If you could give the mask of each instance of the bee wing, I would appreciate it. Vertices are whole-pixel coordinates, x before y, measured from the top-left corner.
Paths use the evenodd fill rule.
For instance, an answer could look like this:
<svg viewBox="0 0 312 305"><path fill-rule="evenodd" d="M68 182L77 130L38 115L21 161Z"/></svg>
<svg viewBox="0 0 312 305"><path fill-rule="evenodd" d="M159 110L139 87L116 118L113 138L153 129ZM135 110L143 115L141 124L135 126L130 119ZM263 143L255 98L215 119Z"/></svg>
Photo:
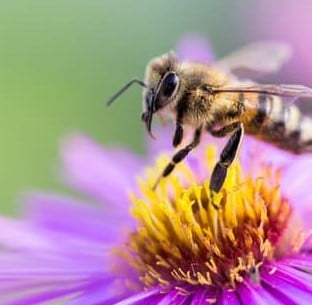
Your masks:
<svg viewBox="0 0 312 305"><path fill-rule="evenodd" d="M304 113L312 117L312 109L311 105L312 97L312 88L303 85L289 84L278 84L280 85L272 84L253 84L251 85L243 85L231 86L221 88L211 89L212 93L224 92L243 93L255 93L264 95L279 96L283 102L292 104L296 104L299 109ZM252 103L248 106L253 107Z"/></svg>
<svg viewBox="0 0 312 305"><path fill-rule="evenodd" d="M213 92L234 92L251 93L255 93L273 95L286 97L290 97L295 99L300 98L312 98L312 88L307 86L294 84L251 84L253 85L232 86L212 89Z"/></svg>
<svg viewBox="0 0 312 305"><path fill-rule="evenodd" d="M274 41L267 41L265 42L258 42L250 44L230 54L216 63L219 68L229 73L232 73L236 75L246 77L251 75L253 77L256 75L277 72L286 61L290 58L291 54L291 49L289 45L285 43Z"/></svg>

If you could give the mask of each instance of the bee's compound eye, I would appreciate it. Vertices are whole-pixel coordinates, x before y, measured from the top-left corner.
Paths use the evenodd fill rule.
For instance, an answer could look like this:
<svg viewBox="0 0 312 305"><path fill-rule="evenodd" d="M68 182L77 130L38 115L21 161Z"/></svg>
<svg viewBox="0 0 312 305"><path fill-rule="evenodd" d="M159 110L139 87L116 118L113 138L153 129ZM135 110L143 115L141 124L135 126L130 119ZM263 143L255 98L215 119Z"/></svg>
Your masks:
<svg viewBox="0 0 312 305"><path fill-rule="evenodd" d="M162 91L163 95L167 97L171 97L177 85L179 80L177 75L174 73L169 73L165 78L162 85Z"/></svg>

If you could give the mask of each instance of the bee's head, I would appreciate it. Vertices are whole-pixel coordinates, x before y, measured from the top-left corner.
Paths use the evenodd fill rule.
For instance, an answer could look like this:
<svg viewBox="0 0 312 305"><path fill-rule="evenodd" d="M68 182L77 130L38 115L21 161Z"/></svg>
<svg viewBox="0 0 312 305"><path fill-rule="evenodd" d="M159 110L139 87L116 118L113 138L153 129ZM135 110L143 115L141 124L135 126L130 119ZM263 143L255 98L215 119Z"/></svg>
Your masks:
<svg viewBox="0 0 312 305"><path fill-rule="evenodd" d="M133 84L135 83L144 87L143 94L143 112L141 117L146 126L148 133L153 137L151 130L152 118L154 114L172 102L173 102L180 84L180 80L177 74L178 66L177 60L173 54L170 53L154 59L147 65L144 82L137 79L133 79L126 84L109 99L107 103L109 105Z"/></svg>
<svg viewBox="0 0 312 305"><path fill-rule="evenodd" d="M164 109L167 105L174 101L177 92L180 84L180 80L177 74L178 63L176 59L172 53L170 53L154 59L147 65L145 76L145 82L146 86L143 92L143 107L142 120L145 124L148 132L152 136L151 130L151 126L153 114L159 111Z"/></svg>

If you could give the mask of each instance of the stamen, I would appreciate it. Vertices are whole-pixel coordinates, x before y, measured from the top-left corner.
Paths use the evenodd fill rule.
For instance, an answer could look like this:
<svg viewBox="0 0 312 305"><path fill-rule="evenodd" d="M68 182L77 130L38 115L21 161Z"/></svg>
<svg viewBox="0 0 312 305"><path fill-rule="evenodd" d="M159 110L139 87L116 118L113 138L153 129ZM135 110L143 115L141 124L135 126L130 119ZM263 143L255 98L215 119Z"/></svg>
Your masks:
<svg viewBox="0 0 312 305"><path fill-rule="evenodd" d="M152 190L151 186L157 175L158 170L147 170L148 179L140 180L141 196L130 196L133 203L132 213L137 222L137 230L130 234L126 249L121 250L129 254L123 256L128 263L136 270L144 286L149 287L155 285L159 285L163 287L174 284L177 290L182 294L188 293L183 285L220 286L233 289L248 275L254 283L260 282L260 270L263 263L276 259L282 252L280 245L291 215L291 211L288 201L281 195L279 184L281 173L268 166L262 165L260 178L253 178L253 173L243 175L240 165L237 161L230 167L228 176L221 191L214 198L214 203L221 207L218 211L211 205L210 198L209 181L199 181L194 171L185 164L178 164L176 174L160 181L157 190ZM216 161L214 148L208 146L203 164L207 165L207 172L211 171ZM157 164L157 169L162 169L168 161L168 157L161 157ZM296 238L295 251L300 243ZM271 269L270 274L276 271Z"/></svg>

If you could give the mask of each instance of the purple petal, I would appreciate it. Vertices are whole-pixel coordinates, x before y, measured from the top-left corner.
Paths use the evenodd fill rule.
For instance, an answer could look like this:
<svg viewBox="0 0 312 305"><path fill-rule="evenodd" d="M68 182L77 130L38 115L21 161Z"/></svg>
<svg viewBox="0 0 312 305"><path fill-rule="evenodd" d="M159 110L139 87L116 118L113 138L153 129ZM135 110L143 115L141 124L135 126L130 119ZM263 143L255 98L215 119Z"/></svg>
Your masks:
<svg viewBox="0 0 312 305"><path fill-rule="evenodd" d="M283 304L290 304L299 305L310 304L312 301L312 291L307 285L311 286L312 275L304 275L305 279L299 279L297 276L293 277L293 271L296 271L290 269L286 272L280 270L280 264L276 264L277 270L271 275L265 272L262 274L261 278L263 287L273 296L278 299L281 300ZM305 272L300 272L303 274Z"/></svg>
<svg viewBox="0 0 312 305"><path fill-rule="evenodd" d="M65 279L74 281L75 280L79 281L94 274L108 274L111 269L112 258L105 253L101 256L88 256L78 253L72 256L68 255L64 252L47 251L39 250L37 252L25 250L23 251L13 251L6 253L2 253L0 256L0 264L1 270L0 277L0 281L5 281L9 279L19 280L23 281L25 279L31 280L46 279L57 280Z"/></svg>
<svg viewBox="0 0 312 305"><path fill-rule="evenodd" d="M0 243L6 247L11 248L19 249L20 248L29 248L52 249L55 245L51 245L50 242L45 239L45 236L38 234L36 228L25 221L21 221L11 219L4 217L0 217L0 225L2 229L0 232Z"/></svg>
<svg viewBox="0 0 312 305"><path fill-rule="evenodd" d="M204 63L209 63L214 62L215 58L212 46L209 43L207 39L200 35L196 34L185 34L180 40L177 45L175 49L176 49L177 57L182 61L192 61Z"/></svg>
<svg viewBox="0 0 312 305"><path fill-rule="evenodd" d="M283 305L284 303L280 300L276 299L269 293L259 285L255 285L246 280L244 282L239 285L237 290L240 296L240 299L243 300L244 304L255 305L268 305L266 304L275 305Z"/></svg>
<svg viewBox="0 0 312 305"><path fill-rule="evenodd" d="M104 243L90 240L49 230L39 229L26 223L8 219L1 219L0 224L7 229L0 231L0 239L1 243L8 251L11 250L8 254L2 253L0 257L0 270L8 272L17 272L21 274L29 272L48 273L54 272L58 273L59 271L72 273L71 268L79 273L84 271L86 275L95 272L108 272L111 265L112 256L111 255L111 247ZM31 261L33 265L29 265Z"/></svg>
<svg viewBox="0 0 312 305"><path fill-rule="evenodd" d="M116 283L111 279L102 280L74 283L68 280L64 281L54 282L50 280L49 282L39 282L36 287L31 287L27 290L23 289L23 293L20 297L16 290L10 295L2 295L2 300L11 300L6 302L2 302L1 304L10 305L24 305L41 303L46 301L49 302L53 300L60 301L64 298L67 300L65 304L69 304L69 300L75 299L77 301L72 304L90 305L103 304L104 301L115 299L120 293L120 289L117 291ZM83 295L88 295L88 298L84 298Z"/></svg>
<svg viewBox="0 0 312 305"><path fill-rule="evenodd" d="M296 255L295 257L283 259L282 262L284 264L298 269L307 270L312 270L312 254L303 254L299 255Z"/></svg>
<svg viewBox="0 0 312 305"><path fill-rule="evenodd" d="M218 301L217 305L239 305L241 304L240 300L236 291L235 291L224 289L218 299Z"/></svg>
<svg viewBox="0 0 312 305"><path fill-rule="evenodd" d="M163 153L169 153L173 151L172 142L174 130L174 127L172 123L168 123L167 126L158 126L156 131L155 133L156 139L151 139L150 137L146 136L147 140L148 156L150 156L150 159L153 160L160 154Z"/></svg>
<svg viewBox="0 0 312 305"><path fill-rule="evenodd" d="M193 295L191 301L189 303L190 305L205 304L210 304L206 301L207 297L207 289L205 288L201 289L198 289L192 293ZM215 297L215 294L214 295Z"/></svg>
<svg viewBox="0 0 312 305"><path fill-rule="evenodd" d="M77 286L79 287L68 287L70 288L59 287L58 289L45 291L41 291L37 293L26 296L24 295L20 297L15 297L14 300L10 301L2 301L2 305L28 305L41 304L46 301L50 301L59 299L66 296L67 297L73 295L81 290L81 287Z"/></svg>
<svg viewBox="0 0 312 305"><path fill-rule="evenodd" d="M184 303L188 296L183 295L177 290L173 288L170 292L166 293L161 300L156 304L161 305L179 305Z"/></svg>
<svg viewBox="0 0 312 305"><path fill-rule="evenodd" d="M85 136L76 134L68 137L63 146L61 153L64 169L64 177L69 184L81 192L83 192L96 199L102 202L117 205L122 209L127 209L128 201L127 191L135 186L135 176L139 173L142 168L140 159L125 150L111 149L105 149Z"/></svg>
<svg viewBox="0 0 312 305"><path fill-rule="evenodd" d="M125 287L120 286L125 279L120 275L111 273L111 259L104 260L105 254L96 258L86 257L82 260L59 253L55 256L49 252L30 252L24 251L20 253L10 253L6 255L3 252L0 256L0 290L1 300L15 300L14 304L35 304L36 301L50 300L64 296L71 296L72 292L84 299L83 295L89 295L89 300L95 298L94 292L101 290L102 294L102 302L107 299L115 299L124 291ZM21 291L22 295L19 301L19 295L16 291ZM115 277L119 277L119 281L115 281ZM101 289L97 289L100 285Z"/></svg>
<svg viewBox="0 0 312 305"><path fill-rule="evenodd" d="M295 159L288 167L284 172L282 178L282 188L283 194L293 202L295 203L296 211L301 217L304 222L306 230L312 229L312 224L310 220L312 216L312 204L311 206L312 198L311 190L312 172L308 169L312 168L312 160L311 156L306 155Z"/></svg>
<svg viewBox="0 0 312 305"><path fill-rule="evenodd" d="M115 300L119 300L123 297L121 296L124 289L120 289L116 283L112 283L106 282L108 283L101 283L97 285L91 285L85 289L75 297L74 297L72 301L65 304L72 305L100 305L109 303L110 304L114 304L118 302Z"/></svg>
<svg viewBox="0 0 312 305"><path fill-rule="evenodd" d="M259 140L253 137L245 136L243 140L239 155L239 158L245 171L249 173L254 173L257 177L259 174L259 169L264 165L262 164L272 165L276 168L283 168L287 166L296 158L295 155L275 147L272 145Z"/></svg>
<svg viewBox="0 0 312 305"><path fill-rule="evenodd" d="M117 303L114 305L125 305L144 304L151 304L146 301L150 298L152 298L157 297L159 294L160 292L158 287L144 291L141 292L132 296Z"/></svg>
<svg viewBox="0 0 312 305"><path fill-rule="evenodd" d="M215 300L218 300L219 297L217 291L214 287L205 287L199 289L194 292L194 295L190 304L190 305L203 304L201 305L211 304L211 305L215 304ZM197 298L198 296L198 300Z"/></svg>
<svg viewBox="0 0 312 305"><path fill-rule="evenodd" d="M77 236L78 238L96 241L103 243L113 242L119 239L118 232L121 228L115 225L116 221L120 221L120 217L116 216L113 209L105 209L102 205L95 207L64 196L44 193L32 194L26 197L25 200L27 207L27 216L31 219L32 223L48 230L60 232L64 234ZM125 219L123 217L122 226L126 227ZM130 224L130 217L128 217L129 221Z"/></svg>
<svg viewBox="0 0 312 305"><path fill-rule="evenodd" d="M274 274L275 277L278 277L286 282L287 282L292 285L297 287L303 291L301 292L308 292L311 296L312 299L312 275L310 272L306 272L299 269L294 268L288 265L282 261L279 262L279 263L274 266L278 269L277 270Z"/></svg>

